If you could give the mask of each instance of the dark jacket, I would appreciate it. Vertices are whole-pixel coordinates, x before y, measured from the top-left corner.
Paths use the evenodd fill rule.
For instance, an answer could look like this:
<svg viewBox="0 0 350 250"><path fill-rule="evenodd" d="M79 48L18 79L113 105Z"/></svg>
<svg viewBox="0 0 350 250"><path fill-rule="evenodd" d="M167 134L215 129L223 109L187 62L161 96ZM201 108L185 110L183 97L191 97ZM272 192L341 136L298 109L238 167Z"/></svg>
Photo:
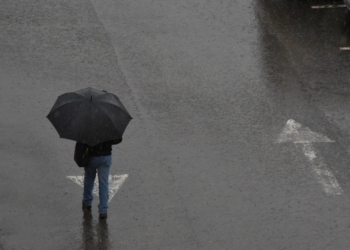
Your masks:
<svg viewBox="0 0 350 250"><path fill-rule="evenodd" d="M111 155L112 149L112 145L114 145L119 144L122 140L123 139L119 139L117 140L109 141L96 145L92 147L91 148L91 152L90 156L94 157L97 156L104 156Z"/></svg>
<svg viewBox="0 0 350 250"><path fill-rule="evenodd" d="M117 139L119 140L115 140L102 143L92 147L86 144L85 144L78 142L76 144L74 154L74 159L78 166L80 167L84 167L88 166L91 157L106 156L111 155L112 147L112 145L118 144L123 140L121 139Z"/></svg>

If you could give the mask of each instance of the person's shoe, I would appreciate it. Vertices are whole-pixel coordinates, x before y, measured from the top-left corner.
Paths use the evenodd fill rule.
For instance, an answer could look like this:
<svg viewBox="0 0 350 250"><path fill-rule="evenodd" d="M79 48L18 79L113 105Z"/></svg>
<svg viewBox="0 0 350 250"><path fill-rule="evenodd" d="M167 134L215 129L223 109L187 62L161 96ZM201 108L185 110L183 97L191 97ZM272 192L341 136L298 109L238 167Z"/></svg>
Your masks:
<svg viewBox="0 0 350 250"><path fill-rule="evenodd" d="M107 212L105 213L100 213L99 215L99 219L107 219Z"/></svg>
<svg viewBox="0 0 350 250"><path fill-rule="evenodd" d="M91 210L91 205L88 206L83 203L85 202L82 202L82 210L85 212L90 212Z"/></svg>

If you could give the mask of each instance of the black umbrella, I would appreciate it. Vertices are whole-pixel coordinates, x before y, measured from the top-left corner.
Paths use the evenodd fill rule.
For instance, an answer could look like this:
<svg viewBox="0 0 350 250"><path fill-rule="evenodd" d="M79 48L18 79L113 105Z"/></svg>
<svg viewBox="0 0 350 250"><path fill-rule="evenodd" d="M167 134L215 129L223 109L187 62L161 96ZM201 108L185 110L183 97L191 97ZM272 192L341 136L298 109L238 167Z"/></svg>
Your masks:
<svg viewBox="0 0 350 250"><path fill-rule="evenodd" d="M64 94L58 97L58 98L47 117L53 125L61 137L94 146L103 142L117 140L121 139L126 128L132 118L124 106L116 95L105 91L101 91L93 88L88 88L77 91Z"/></svg>

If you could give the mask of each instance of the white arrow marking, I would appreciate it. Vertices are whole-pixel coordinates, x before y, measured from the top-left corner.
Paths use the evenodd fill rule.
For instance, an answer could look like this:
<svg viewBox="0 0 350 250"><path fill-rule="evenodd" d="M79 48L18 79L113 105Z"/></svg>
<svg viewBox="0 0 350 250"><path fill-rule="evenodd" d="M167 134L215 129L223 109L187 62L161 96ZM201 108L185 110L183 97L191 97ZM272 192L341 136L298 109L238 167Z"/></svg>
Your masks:
<svg viewBox="0 0 350 250"><path fill-rule="evenodd" d="M314 132L291 119L287 123L284 129L280 135L276 142L281 143L290 141L294 143L298 148L302 149L305 155L311 164L312 170L315 174L318 181L323 185L324 189L327 194L340 195L344 192L341 188L332 172L328 169L326 165L323 161L322 157L317 158L315 150L312 143L317 142L335 142L327 137L320 134Z"/></svg>
<svg viewBox="0 0 350 250"><path fill-rule="evenodd" d="M285 127L277 140L277 143L281 143L291 141L295 143L300 143L319 142L335 142L327 137L320 134L314 132L291 119L289 119Z"/></svg>
<svg viewBox="0 0 350 250"><path fill-rule="evenodd" d="M109 175L109 198L108 202L110 202L121 186L124 182L128 176L128 174L123 174L125 175ZM67 178L73 181L79 185L83 187L84 187L84 176L67 176ZM98 196L98 177L96 177L94 184L94 186L93 193Z"/></svg>

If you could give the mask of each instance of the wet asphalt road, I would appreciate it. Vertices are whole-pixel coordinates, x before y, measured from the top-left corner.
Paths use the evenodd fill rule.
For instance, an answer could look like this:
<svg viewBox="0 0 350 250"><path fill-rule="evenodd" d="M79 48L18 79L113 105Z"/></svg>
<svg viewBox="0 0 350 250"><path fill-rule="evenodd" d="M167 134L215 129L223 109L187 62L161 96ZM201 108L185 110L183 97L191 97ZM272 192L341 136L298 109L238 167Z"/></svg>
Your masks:
<svg viewBox="0 0 350 250"><path fill-rule="evenodd" d="M0 116L0 155L1 159L0 192L0 243L4 249L218 249L348 249L348 237L350 230L349 169L350 124L348 107L350 90L349 73L350 53L338 50L346 42L348 26L346 9L313 10L309 1L177 1L118 1L78 0L71 2L61 0L31 1L3 0L0 6ZM118 95L134 118L126 131L123 143L114 147L111 174L126 174L130 175L111 202L107 223L99 221L95 198L91 219L81 213L82 188L65 177L71 175L79 175L83 172L73 162L74 142L58 138L56 131L45 117L59 94L88 86L105 89ZM280 144L275 143L290 118L332 139L335 143L318 143L313 146L336 178L343 191L343 195L327 195L313 173L303 152L291 142Z"/></svg>

